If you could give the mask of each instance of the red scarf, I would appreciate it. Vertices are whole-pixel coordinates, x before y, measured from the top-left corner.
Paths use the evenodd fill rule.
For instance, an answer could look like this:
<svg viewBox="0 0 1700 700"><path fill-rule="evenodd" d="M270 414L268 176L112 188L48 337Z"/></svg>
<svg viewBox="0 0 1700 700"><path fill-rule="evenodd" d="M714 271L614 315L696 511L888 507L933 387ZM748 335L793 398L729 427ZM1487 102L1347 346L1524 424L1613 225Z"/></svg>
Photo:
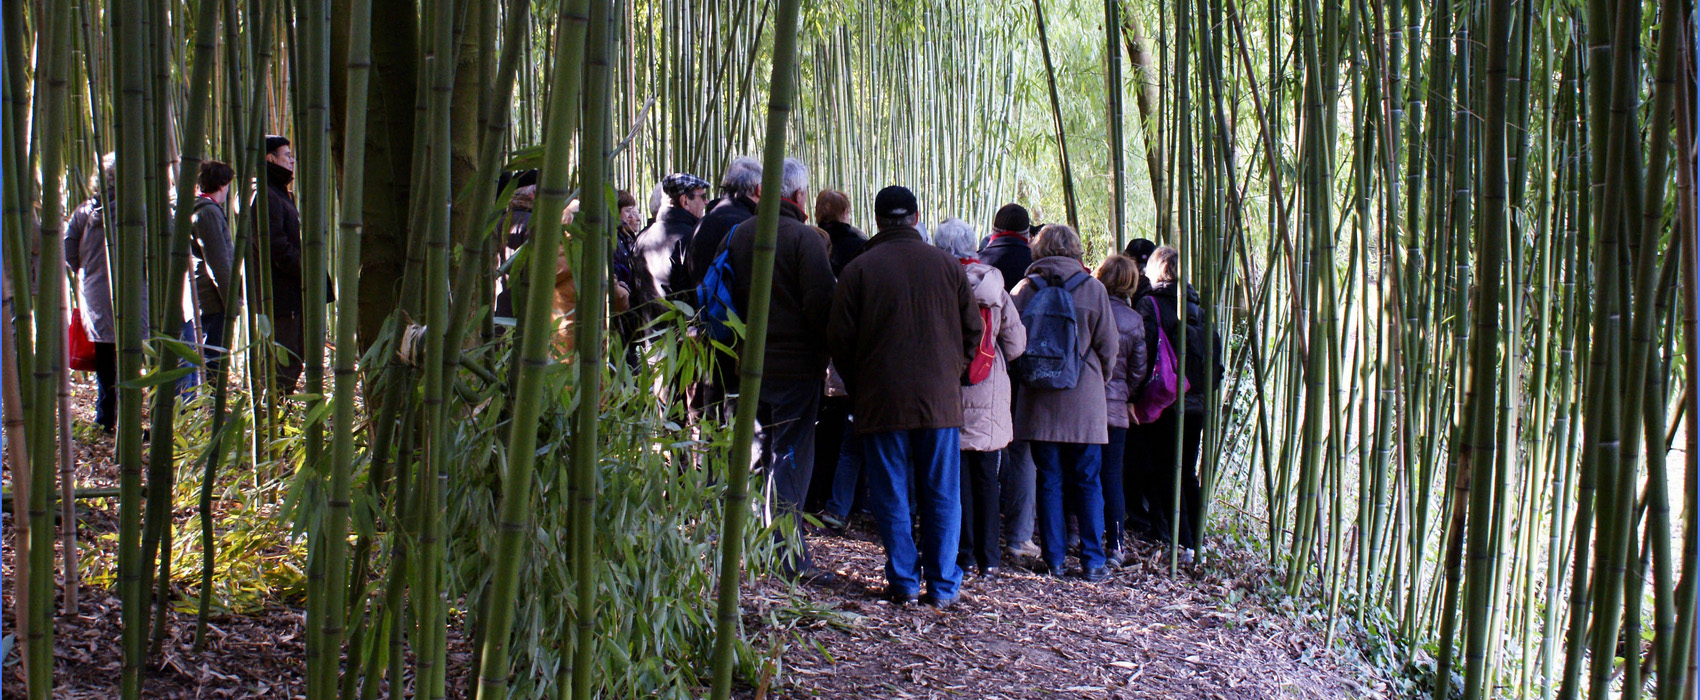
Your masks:
<svg viewBox="0 0 1700 700"><path fill-rule="evenodd" d="M992 240L1008 237L1019 237L1026 241L1026 236L1025 232L1017 231L1000 231L994 230Z"/></svg>

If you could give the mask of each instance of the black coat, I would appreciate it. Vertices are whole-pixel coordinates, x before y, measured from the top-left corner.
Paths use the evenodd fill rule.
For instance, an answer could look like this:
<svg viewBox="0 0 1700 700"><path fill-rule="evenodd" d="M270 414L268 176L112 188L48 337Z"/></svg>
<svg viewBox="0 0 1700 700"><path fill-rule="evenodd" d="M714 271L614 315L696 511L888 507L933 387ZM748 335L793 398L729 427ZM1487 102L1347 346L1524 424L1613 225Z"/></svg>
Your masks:
<svg viewBox="0 0 1700 700"><path fill-rule="evenodd" d="M279 316L303 313L301 221L293 197L287 189L293 178L293 172L268 162L267 202L268 236L270 259L273 312Z"/></svg>
<svg viewBox="0 0 1700 700"><path fill-rule="evenodd" d="M771 292L764 376L775 379L802 380L824 378L828 357L825 333L833 298L835 279L831 271L825 243L815 229L804 223L801 210L789 201L781 201ZM733 271L733 298L740 316L747 319L753 271L756 219L748 219L729 234L724 242Z"/></svg>
<svg viewBox="0 0 1700 700"><path fill-rule="evenodd" d="M757 206L755 202L743 196L727 196L713 202L692 236L687 258L688 285L693 289L700 284L703 276L722 247L722 243L733 228L756 215Z"/></svg>
<svg viewBox="0 0 1700 700"><path fill-rule="evenodd" d="M1204 413L1204 392L1206 388L1206 363L1204 354L1205 330L1210 331L1212 348L1209 374L1212 385L1219 385L1224 375L1225 369L1222 363L1223 344L1220 336L1213 327L1207 328L1198 292L1188 283L1186 290L1187 333L1186 340L1186 375L1189 387L1185 399L1186 414L1197 416ZM1172 282L1151 286L1150 291L1135 295L1134 308L1146 315L1155 307L1161 317L1162 328L1172 347L1178 347L1180 342L1177 309L1176 287ZM1154 353L1150 356L1155 363L1155 323L1147 320L1147 343Z"/></svg>
<svg viewBox="0 0 1700 700"><path fill-rule="evenodd" d="M835 276L840 275L851 260L861 253L866 244L866 238L860 230L844 222L832 222L819 225L830 237L830 263Z"/></svg>
<svg viewBox="0 0 1700 700"><path fill-rule="evenodd" d="M997 268L1002 273L1006 290L1012 290L1025 276L1029 267L1034 261L1029 241L1023 236L1017 235L995 236L980 253L980 262Z"/></svg>
<svg viewBox="0 0 1700 700"><path fill-rule="evenodd" d="M694 301L694 287L686 270L686 253L700 219L682 207L669 204L664 206L655 222L638 235L634 243L631 261L634 285L643 289L642 298Z"/></svg>

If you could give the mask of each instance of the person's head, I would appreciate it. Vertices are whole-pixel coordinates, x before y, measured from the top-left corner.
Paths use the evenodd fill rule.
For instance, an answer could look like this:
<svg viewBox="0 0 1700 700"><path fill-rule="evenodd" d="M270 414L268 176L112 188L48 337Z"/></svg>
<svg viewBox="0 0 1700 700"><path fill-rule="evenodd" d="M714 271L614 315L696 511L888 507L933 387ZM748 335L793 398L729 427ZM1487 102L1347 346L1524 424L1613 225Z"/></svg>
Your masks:
<svg viewBox="0 0 1700 700"><path fill-rule="evenodd" d="M993 229L998 232L1012 232L1026 234L1031 224L1028 212L1023 206L1015 203L1010 203L1001 207L995 215L993 223Z"/></svg>
<svg viewBox="0 0 1700 700"><path fill-rule="evenodd" d="M1144 268L1144 272L1150 283L1154 286L1174 283L1178 278L1178 252L1174 247L1165 245L1157 248L1151 255Z"/></svg>
<svg viewBox="0 0 1700 700"><path fill-rule="evenodd" d="M1049 224L1042 227L1032 243L1032 254L1035 259L1057 256L1067 257L1077 261L1082 261L1084 253L1081 239L1073 229L1063 224Z"/></svg>
<svg viewBox="0 0 1700 700"><path fill-rule="evenodd" d="M949 253L960 260L978 260L977 237L973 227L962 219L951 217L939 223L933 235L933 245Z"/></svg>
<svg viewBox="0 0 1700 700"><path fill-rule="evenodd" d="M201 194L222 204L231 182L234 178L234 171L229 165L221 161L209 159L201 162L197 183L198 188Z"/></svg>
<svg viewBox="0 0 1700 700"><path fill-rule="evenodd" d="M815 201L814 215L816 223L823 226L830 223L847 223L850 206L849 196L839 190L823 189L817 195Z"/></svg>
<svg viewBox="0 0 1700 700"><path fill-rule="evenodd" d="M100 159L99 168L90 176L88 190L99 194L103 198L105 194L102 187L104 180L105 188L115 188L117 184L116 157L116 152L109 152Z"/></svg>
<svg viewBox="0 0 1700 700"><path fill-rule="evenodd" d="M1157 247L1152 241L1142 238L1137 238L1128 242L1124 249L1123 254L1131 258L1142 268L1146 265L1150 257Z"/></svg>
<svg viewBox="0 0 1700 700"><path fill-rule="evenodd" d="M810 174L808 168L802 161L794 158L786 158L783 163L780 191L781 198L789 201L800 209L804 209Z"/></svg>
<svg viewBox="0 0 1700 700"><path fill-rule="evenodd" d="M1101 262L1094 274L1112 296L1130 300L1139 287L1140 276L1139 267L1133 258L1118 254L1112 254Z"/></svg>
<svg viewBox="0 0 1700 700"><path fill-rule="evenodd" d="M669 175L663 179L662 189L672 206L679 207L691 212L694 216L701 217L705 213L708 199L708 191L710 186L708 182L692 174L680 172Z"/></svg>
<svg viewBox="0 0 1700 700"><path fill-rule="evenodd" d="M266 153L265 158L267 162L278 166L292 173L295 166L295 158L292 151L289 139L280 135L268 135L265 140Z"/></svg>
<svg viewBox="0 0 1700 700"><path fill-rule="evenodd" d="M724 174L720 184L721 195L732 197L742 196L754 199L759 196L763 170L761 161L747 155L734 158Z"/></svg>
<svg viewBox="0 0 1700 700"><path fill-rule="evenodd" d="M625 190L618 190L616 194L617 204L621 225L629 231L637 231L641 226L642 221L639 213L636 199L631 193Z"/></svg>
<svg viewBox="0 0 1700 700"><path fill-rule="evenodd" d="M896 184L884 188L877 194L874 203L876 225L881 230L901 228L916 228L919 222L918 207L915 196L908 188Z"/></svg>

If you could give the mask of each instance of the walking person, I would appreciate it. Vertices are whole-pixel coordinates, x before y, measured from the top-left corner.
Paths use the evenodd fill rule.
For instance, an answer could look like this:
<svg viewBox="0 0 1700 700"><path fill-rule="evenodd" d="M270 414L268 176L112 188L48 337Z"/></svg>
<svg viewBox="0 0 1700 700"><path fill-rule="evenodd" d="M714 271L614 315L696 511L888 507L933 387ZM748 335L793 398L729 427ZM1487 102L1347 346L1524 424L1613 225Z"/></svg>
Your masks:
<svg viewBox="0 0 1700 700"><path fill-rule="evenodd" d="M199 193L193 204L191 253L194 272L198 321L207 369L214 374L218 371L226 342L224 336L226 318L237 311L231 287L234 251L225 209L230 184L234 178L234 170L227 164L216 159L201 162L197 183Z"/></svg>
<svg viewBox="0 0 1700 700"><path fill-rule="evenodd" d="M929 602L943 609L956 601L963 573L956 560L961 523L960 490L960 429L964 425L959 376L975 354L984 327L965 272L955 257L928 244L917 231L918 207L913 193L898 185L880 190L873 205L878 232L845 268L834 297L827 341L852 400L856 434L862 439L870 501L886 553L887 593L897 605L918 600L925 577ZM910 493L911 482L921 525L918 552L912 527Z"/></svg>
<svg viewBox="0 0 1700 700"><path fill-rule="evenodd" d="M1003 533L1007 543L1006 554L1013 559L1040 557L1041 552L1033 542L1035 519L1034 495L1036 486L1035 467L1028 442L1017 439L1005 448L1000 471L1000 507L1003 519ZM1001 207L995 216L990 237L980 254L980 261L999 270L1006 290L1012 290L1024 277L1033 260L1029 237L1031 223L1028 211L1019 204L1010 203ZM1022 391L1018 383L1012 383L1012 396Z"/></svg>
<svg viewBox="0 0 1700 700"><path fill-rule="evenodd" d="M1012 295L1028 330L1027 352L1015 368L1022 385L1014 404L1015 438L1029 440L1037 474L1036 500L1044 565L1051 576L1063 575L1066 551L1065 507L1076 516L1080 529L1082 576L1092 583L1108 577L1102 543L1104 519L1100 472L1103 446L1108 442L1105 376L1116 360L1119 340L1111 303L1103 284L1093 278L1082 263L1083 247L1079 236L1068 226L1054 224L1045 226L1031 244L1035 260Z"/></svg>
<svg viewBox="0 0 1700 700"><path fill-rule="evenodd" d="M1163 412L1158 420L1142 428L1139 436L1144 458L1138 477L1149 485L1146 496L1159 538L1166 541L1178 521L1178 540L1181 564L1192 564L1203 528L1203 502L1197 467L1205 421L1205 396L1207 376L1211 385L1218 384L1223 376L1220 336L1207 324L1197 292L1189 284L1184 287L1187 393ZM1164 333L1174 344L1183 330L1178 313L1184 290L1178 282L1179 255L1175 248L1163 245L1153 253L1144 270L1152 286L1147 296ZM1182 498L1178 514L1172 502L1176 477L1176 421L1182 421L1181 465L1180 474ZM1207 331L1212 339L1213 356L1206 360L1204 348Z"/></svg>
<svg viewBox="0 0 1700 700"><path fill-rule="evenodd" d="M1126 563L1123 532L1126 516L1124 483L1124 461L1131 415L1129 404L1138 396L1150 373L1143 316L1132 308L1131 301L1143 278L1134 260L1124 255L1110 255L1098 267L1094 275L1104 286L1111 300L1111 309L1118 336L1118 349L1113 368L1106 376L1106 402L1108 441L1104 446L1100 479L1104 503L1104 547L1107 565L1118 568Z"/></svg>
<svg viewBox="0 0 1700 700"><path fill-rule="evenodd" d="M86 332L95 349L97 392L95 421L107 433L114 432L116 424L117 354L115 326L115 307L105 225L116 222L113 189L117 183L116 154L108 153L102 158L100 172L90 178L89 189L97 194L74 209L65 229L64 250L66 265L78 277L79 309ZM145 280L125 280L135 288L128 290L144 295L143 308L147 308ZM147 320L145 314L142 323L146 334Z"/></svg>
<svg viewBox="0 0 1700 700"><path fill-rule="evenodd" d="M788 519L790 524L778 532L793 532L796 540L783 543L785 573L804 582L827 583L834 579L833 573L815 565L808 552L801 513L814 468L815 424L828 360L826 330L834 292L834 282L824 241L817 231L805 223L803 209L809 177L807 166L795 159L784 160L778 224L764 365L757 416L760 463L766 478L764 511L769 521ZM748 313L758 222L752 218L734 228L723 243L733 270L732 297L741 317Z"/></svg>
<svg viewBox="0 0 1700 700"><path fill-rule="evenodd" d="M964 418L961 434L961 472L962 527L957 562L965 571L976 567L981 576L995 577L1000 569L999 540L1001 530L999 474L1003 452L1013 438L1011 410L1011 383L1007 362L1024 354L1027 333L998 269L978 261L973 228L966 222L953 218L939 224L934 244L952 255L962 264L984 325L982 336L961 388Z"/></svg>

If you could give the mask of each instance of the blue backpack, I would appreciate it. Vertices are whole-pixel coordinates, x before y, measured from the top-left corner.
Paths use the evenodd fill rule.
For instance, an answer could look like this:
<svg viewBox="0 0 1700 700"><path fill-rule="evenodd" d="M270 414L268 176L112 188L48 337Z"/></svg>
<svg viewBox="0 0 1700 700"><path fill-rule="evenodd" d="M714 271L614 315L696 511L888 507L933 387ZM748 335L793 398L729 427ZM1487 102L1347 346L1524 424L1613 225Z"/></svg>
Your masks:
<svg viewBox="0 0 1700 700"><path fill-rule="evenodd" d="M1022 311L1022 319L1027 331L1027 347L1025 353L1013 362L1016 379L1028 388L1049 390L1067 390L1076 387L1081 371L1082 357L1079 351L1078 324L1072 291L1089 278L1088 272L1080 271L1071 276L1060 286L1048 284L1039 274L1028 275L1028 279L1038 291Z"/></svg>
<svg viewBox="0 0 1700 700"><path fill-rule="evenodd" d="M729 242L717 254L712 264L706 271L695 293L698 301L697 320L711 340L726 344L732 343L735 334L728 321L738 315L733 294L736 275L730 258L731 248Z"/></svg>

